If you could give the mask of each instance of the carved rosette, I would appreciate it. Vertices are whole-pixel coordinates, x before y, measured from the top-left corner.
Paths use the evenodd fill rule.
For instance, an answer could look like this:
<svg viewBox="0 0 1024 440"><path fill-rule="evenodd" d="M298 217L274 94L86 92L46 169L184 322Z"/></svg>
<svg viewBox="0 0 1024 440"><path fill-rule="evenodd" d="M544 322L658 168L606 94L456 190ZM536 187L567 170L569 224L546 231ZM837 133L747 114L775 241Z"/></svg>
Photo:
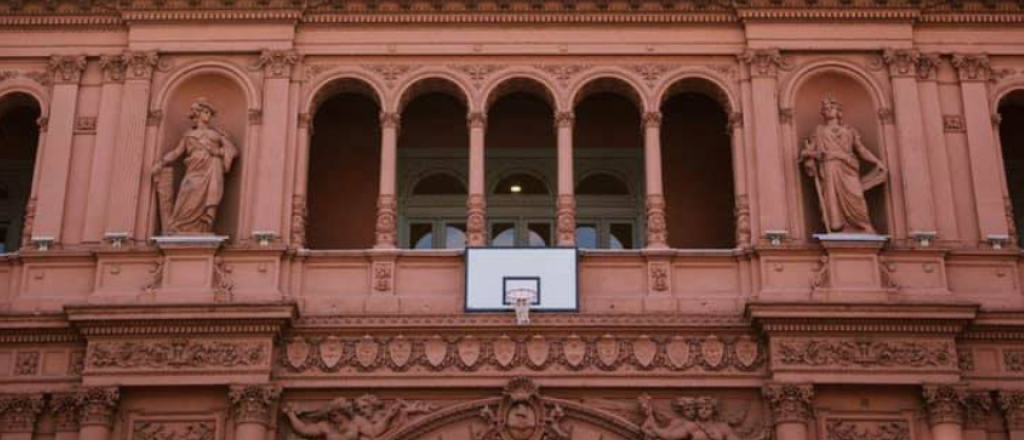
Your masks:
<svg viewBox="0 0 1024 440"><path fill-rule="evenodd" d="M954 54L951 59L952 65L956 68L961 81L983 81L988 80L993 71L989 57L983 54Z"/></svg>
<svg viewBox="0 0 1024 440"><path fill-rule="evenodd" d="M58 393L52 395L48 405L49 411L52 414L54 422L54 427L57 432L77 432L80 428L80 419L83 402L82 396L78 393Z"/></svg>
<svg viewBox="0 0 1024 440"><path fill-rule="evenodd" d="M396 234L397 202L394 195L386 194L382 194L378 196L377 205L377 213L375 226L376 248L383 248L390 249L396 247Z"/></svg>
<svg viewBox="0 0 1024 440"><path fill-rule="evenodd" d="M81 395L82 405L80 421L82 426L95 425L113 427L114 417L120 397L118 388L114 387L104 387L102 388L92 388L84 390Z"/></svg>
<svg viewBox="0 0 1024 440"><path fill-rule="evenodd" d="M933 425L952 423L953 424L962 424L964 420L964 398L962 389L948 385L925 385L922 390L922 394L925 408L928 414L930 424Z"/></svg>
<svg viewBox="0 0 1024 440"><path fill-rule="evenodd" d="M991 393L987 390L969 390L964 393L964 417L966 429L986 429L988 420L993 410L993 403Z"/></svg>
<svg viewBox="0 0 1024 440"><path fill-rule="evenodd" d="M999 404L1006 418L1007 427L1011 430L1024 430L1024 390L1001 390L998 394L998 398Z"/></svg>
<svg viewBox="0 0 1024 440"><path fill-rule="evenodd" d="M251 423L266 424L270 422L271 408L281 394L280 386L264 385L234 385L230 387L228 396L231 406L231 412L236 424Z"/></svg>
<svg viewBox="0 0 1024 440"><path fill-rule="evenodd" d="M765 385L762 389L762 394L768 402L772 411L775 424L786 423L806 423L812 418L814 397L813 384L785 384L777 383Z"/></svg>
<svg viewBox="0 0 1024 440"><path fill-rule="evenodd" d="M39 415L42 411L44 406L44 399L42 394L12 394L0 396L0 432L9 433L32 433Z"/></svg>
<svg viewBox="0 0 1024 440"><path fill-rule="evenodd" d="M482 246L486 244L487 237L486 228L486 205L485 196L481 194L472 194L468 196L467 207L467 244L470 246Z"/></svg>
<svg viewBox="0 0 1024 440"><path fill-rule="evenodd" d="M746 51L738 56L739 61L749 65L751 77L773 77L777 76L779 68L785 70L791 68L785 60L778 49L751 49Z"/></svg>
<svg viewBox="0 0 1024 440"><path fill-rule="evenodd" d="M667 224L665 210L665 200L663 195L659 194L648 194L646 197L646 206L647 228L646 234L648 248L667 248Z"/></svg>
<svg viewBox="0 0 1024 440"><path fill-rule="evenodd" d="M289 78L293 66L299 62L300 58L299 54L294 50L276 50L264 49L253 64L254 69L264 69L264 76L270 78Z"/></svg>
<svg viewBox="0 0 1024 440"><path fill-rule="evenodd" d="M560 246L566 246L570 247L575 246L575 216L576 206L574 194L560 194L557 198L556 214L557 218L557 244Z"/></svg>
<svg viewBox="0 0 1024 440"><path fill-rule="evenodd" d="M78 84L81 78L81 76L87 65L87 59L85 55L67 56L69 55L55 55L50 58L48 67L54 82L58 84Z"/></svg>
<svg viewBox="0 0 1024 440"><path fill-rule="evenodd" d="M292 248L300 249L305 247L306 235L306 224L307 208L305 195L301 194L295 194L292 199L291 238L290 236Z"/></svg>

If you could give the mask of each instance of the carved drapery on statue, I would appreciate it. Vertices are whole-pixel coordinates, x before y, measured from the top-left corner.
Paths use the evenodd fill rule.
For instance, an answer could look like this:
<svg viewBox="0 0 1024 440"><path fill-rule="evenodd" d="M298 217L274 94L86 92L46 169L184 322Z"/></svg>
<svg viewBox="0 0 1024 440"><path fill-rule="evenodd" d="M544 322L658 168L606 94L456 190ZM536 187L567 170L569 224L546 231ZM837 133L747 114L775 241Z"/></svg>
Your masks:
<svg viewBox="0 0 1024 440"><path fill-rule="evenodd" d="M217 112L214 106L204 98L199 98L191 107L189 116L194 126L185 133L174 149L166 154L154 165L153 174L157 195L162 233L166 235L211 234L224 193L226 173L230 171L232 164L240 153L224 132L210 124ZM179 160L183 163L184 173L176 189L174 164Z"/></svg>
<svg viewBox="0 0 1024 440"><path fill-rule="evenodd" d="M884 183L887 179L887 170L882 162L863 143L858 131L842 122L842 105L832 97L822 101L821 112L824 122L816 127L813 133L805 142L799 159L806 174L813 180L827 233L861 233L874 234L875 230L871 223L869 212L864 193L869 190ZM862 173L861 161L874 165L867 173Z"/></svg>

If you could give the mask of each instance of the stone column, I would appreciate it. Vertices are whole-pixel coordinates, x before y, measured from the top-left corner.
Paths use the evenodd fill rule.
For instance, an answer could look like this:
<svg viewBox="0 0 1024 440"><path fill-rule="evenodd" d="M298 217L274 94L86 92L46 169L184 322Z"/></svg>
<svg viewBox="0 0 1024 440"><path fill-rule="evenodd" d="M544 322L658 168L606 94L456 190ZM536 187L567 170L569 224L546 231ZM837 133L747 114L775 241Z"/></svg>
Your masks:
<svg viewBox="0 0 1024 440"><path fill-rule="evenodd" d="M987 440L987 428L989 419L994 409L991 394L988 390L967 390L964 395L965 421L963 434L964 440Z"/></svg>
<svg viewBox="0 0 1024 440"><path fill-rule="evenodd" d="M893 89L894 107L902 173L903 175L908 232L912 236L922 233L932 234L936 231L935 200L932 191L932 182L923 124L921 101L917 81L919 63L926 59L917 50L893 49L885 49L882 59L888 65Z"/></svg>
<svg viewBox="0 0 1024 440"><path fill-rule="evenodd" d="M44 400L42 394L9 394L0 396L0 440L32 440L38 418L44 407Z"/></svg>
<svg viewBox="0 0 1024 440"><path fill-rule="evenodd" d="M941 57L937 54L922 54L917 62L917 75L921 106L920 107L929 159L931 167L935 204L936 225L938 234L943 240L956 241L960 239L956 215L952 173L950 169L950 161L947 150L945 128L937 76L938 67L941 63Z"/></svg>
<svg viewBox="0 0 1024 440"><path fill-rule="evenodd" d="M271 409L279 398L281 391L279 387L268 385L232 385L229 390L229 399L231 407L231 412L235 425L235 440L265 440L267 426L271 420Z"/></svg>
<svg viewBox="0 0 1024 440"><path fill-rule="evenodd" d="M298 118L296 164L295 180L293 186L290 244L291 248L300 249L306 247L306 230L308 179L308 170L310 139L312 133L310 113L299 113Z"/></svg>
<svg viewBox="0 0 1024 440"><path fill-rule="evenodd" d="M646 249L668 249L667 226L661 164L660 129L662 118L661 112L647 112L641 117L644 130L644 154L646 197L646 217L647 221L646 230Z"/></svg>
<svg viewBox="0 0 1024 440"><path fill-rule="evenodd" d="M1009 440L1024 440L1024 390L1001 390L998 394L999 403L1006 420L1006 425L1008 430Z"/></svg>
<svg viewBox="0 0 1024 440"><path fill-rule="evenodd" d="M924 385L922 394L932 432L932 440L963 440L964 407L964 393L961 388L949 385Z"/></svg>
<svg viewBox="0 0 1024 440"><path fill-rule="evenodd" d="M263 50L255 62L255 67L263 69L263 100L258 155L253 155L256 162L254 169L259 177L252 218L252 233L272 233L278 237L282 236L282 217L285 206L286 147L287 143L288 127L292 120L289 104L292 68L301 58L295 50Z"/></svg>
<svg viewBox="0 0 1024 440"><path fill-rule="evenodd" d="M145 231L135 231L136 215L138 211L140 192L140 180L144 177L148 178L150 167L143 163L146 141L148 112L152 74L158 63L158 56L156 52L129 52L122 54L120 62L125 70L124 85L117 128L114 159L106 208L107 216L105 232L109 234L127 234L137 240L143 240L147 238L137 234Z"/></svg>
<svg viewBox="0 0 1024 440"><path fill-rule="evenodd" d="M396 247L397 241L397 208L396 195L397 163L397 142L400 125L400 114L391 112L381 113L380 120L382 132L381 139L381 155L379 193L377 202L376 233L375 249L392 249Z"/></svg>
<svg viewBox="0 0 1024 440"><path fill-rule="evenodd" d="M813 415L813 402L814 398L813 385L809 384L795 384L776 383L767 385L762 388L762 394L768 402L773 414L773 420L777 440L808 440L807 425Z"/></svg>
<svg viewBox="0 0 1024 440"><path fill-rule="evenodd" d="M467 202L467 246L482 246L487 245L486 217L485 176L485 150L486 114L479 112L473 112L468 115L469 137L470 142L469 161L469 194Z"/></svg>
<svg viewBox="0 0 1024 440"><path fill-rule="evenodd" d="M53 394L50 399L49 405L49 410L53 417L55 434L55 440L77 440L79 436L82 401L81 395L76 392L63 393Z"/></svg>
<svg viewBox="0 0 1024 440"><path fill-rule="evenodd" d="M573 145L573 136L574 114L570 112L558 112L555 116L555 122L557 133L557 154L558 180L556 213L557 211L557 246L575 247L575 216L576 208L574 192Z"/></svg>
<svg viewBox="0 0 1024 440"><path fill-rule="evenodd" d="M973 55L955 54L952 58L952 65L957 68L960 81L974 195L981 239L994 243L1009 238L1009 230L1004 199L1003 165L1000 160L999 147L996 143L988 97L988 88L986 83L992 72L989 60L986 55Z"/></svg>
<svg viewBox="0 0 1024 440"><path fill-rule="evenodd" d="M106 387L104 388L92 388L83 390L81 396L81 408L79 440L110 440L115 417L120 397L118 387Z"/></svg>
<svg viewBox="0 0 1024 440"><path fill-rule="evenodd" d="M95 143L90 176L88 199L83 230L83 242L97 242L103 240L107 211L107 199L110 187L110 176L115 153L115 145L118 128L117 124L120 111L126 66L121 55L105 55L100 58L99 64L102 70L103 81L100 93L100 106L97 118Z"/></svg>
<svg viewBox="0 0 1024 440"><path fill-rule="evenodd" d="M751 90L753 133L756 168L756 179L761 235L768 231L784 231L789 234L786 209L786 184L783 148L779 141L779 110L777 84L778 69L787 67L778 49L750 49L739 56L739 60L748 66L751 79Z"/></svg>
<svg viewBox="0 0 1024 440"><path fill-rule="evenodd" d="M53 82L50 107L48 116L46 142L39 155L42 174L38 180L36 213L32 233L33 237L52 239L55 244L61 242L61 236L66 195L70 173L70 164L72 152L73 131L76 115L80 78L87 64L85 55L76 56L54 56L50 58L49 67Z"/></svg>
<svg viewBox="0 0 1024 440"><path fill-rule="evenodd" d="M734 112L729 115L729 121L727 130L731 138L735 204L734 209L736 225L736 246L742 248L747 248L752 245L750 210L749 201L747 193L747 182L745 168L747 161L744 141L743 124L743 113Z"/></svg>

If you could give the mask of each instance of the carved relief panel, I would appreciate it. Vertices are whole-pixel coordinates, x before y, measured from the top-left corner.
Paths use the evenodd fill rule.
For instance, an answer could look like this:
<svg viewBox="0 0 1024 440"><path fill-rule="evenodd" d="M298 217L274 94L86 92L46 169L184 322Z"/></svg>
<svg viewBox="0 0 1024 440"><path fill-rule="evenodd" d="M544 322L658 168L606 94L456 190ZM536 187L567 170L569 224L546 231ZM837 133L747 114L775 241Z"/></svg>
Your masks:
<svg viewBox="0 0 1024 440"><path fill-rule="evenodd" d="M218 414L183 414L165 415L129 414L127 428L128 432L125 438L130 440L224 440L223 417Z"/></svg>

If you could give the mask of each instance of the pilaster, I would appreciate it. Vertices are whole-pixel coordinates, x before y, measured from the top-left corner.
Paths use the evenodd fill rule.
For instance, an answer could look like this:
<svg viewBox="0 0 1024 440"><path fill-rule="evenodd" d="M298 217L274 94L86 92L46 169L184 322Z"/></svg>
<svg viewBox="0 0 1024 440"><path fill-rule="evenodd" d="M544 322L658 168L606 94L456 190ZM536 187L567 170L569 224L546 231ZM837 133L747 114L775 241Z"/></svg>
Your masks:
<svg viewBox="0 0 1024 440"><path fill-rule="evenodd" d="M987 430L989 418L992 414L994 407L990 391L986 390L967 390L964 394L963 404L964 408L964 436L965 440L985 440L987 437Z"/></svg>
<svg viewBox="0 0 1024 440"><path fill-rule="evenodd" d="M0 396L0 439L7 440L31 440L40 414L44 407L44 399L42 394L9 394Z"/></svg>
<svg viewBox="0 0 1024 440"><path fill-rule="evenodd" d="M99 64L103 77L100 95L100 106L97 118L95 144L93 153L88 196L83 231L83 242L100 242L103 238L107 212L107 202L109 194L118 128L117 124L121 107L126 66L122 57L118 55L105 55L100 57Z"/></svg>
<svg viewBox="0 0 1024 440"><path fill-rule="evenodd" d="M1004 415L1009 435L1009 440L1024 440L1024 390L1000 390L998 393L998 401Z"/></svg>
<svg viewBox="0 0 1024 440"><path fill-rule="evenodd" d="M762 394L768 402L772 412L777 440L807 440L807 425L813 416L813 404L814 396L813 385L805 384L772 383L765 385L762 389Z"/></svg>
<svg viewBox="0 0 1024 440"><path fill-rule="evenodd" d="M661 164L661 158L660 129L662 121L662 116L660 112L648 112L643 115L642 120L644 131L644 157L646 184L646 248L651 249L668 249L667 226Z"/></svg>
<svg viewBox="0 0 1024 440"><path fill-rule="evenodd" d="M246 425L259 425L261 435L271 420L271 411L281 393L281 387L272 385L231 385L228 396L231 406L231 413L237 428ZM238 440L260 440L263 436L238 436Z"/></svg>
<svg viewBox="0 0 1024 440"><path fill-rule="evenodd" d="M263 69L263 104L260 110L260 130L258 154L251 154L251 159L256 160L257 190L253 204L252 221L252 229L249 233L272 233L278 237L283 236L282 222L285 203L287 154L286 150L288 130L291 115L289 103L292 69L301 59L295 50L263 50L253 65L257 69Z"/></svg>
<svg viewBox="0 0 1024 440"><path fill-rule="evenodd" d="M110 440L120 397L119 389L115 387L95 387L83 390L80 395L81 403L81 408L79 440Z"/></svg>
<svg viewBox="0 0 1024 440"><path fill-rule="evenodd" d="M917 79L920 101L920 111L924 132L925 142L932 178L937 233L942 241L959 241L961 237L956 214L952 172L946 141L946 130L937 77L939 67L945 63L939 54L932 53L928 54L920 54L916 67Z"/></svg>

